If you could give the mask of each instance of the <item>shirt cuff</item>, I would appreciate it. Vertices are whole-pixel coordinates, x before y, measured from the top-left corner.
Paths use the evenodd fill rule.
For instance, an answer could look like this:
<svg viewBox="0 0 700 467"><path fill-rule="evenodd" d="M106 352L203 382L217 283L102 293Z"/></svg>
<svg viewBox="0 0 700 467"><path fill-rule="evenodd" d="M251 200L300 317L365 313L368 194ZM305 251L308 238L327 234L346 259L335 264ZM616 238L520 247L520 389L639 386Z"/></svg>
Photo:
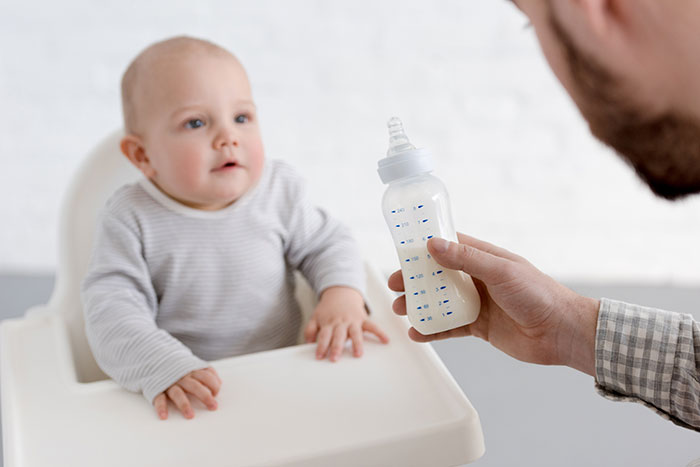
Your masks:
<svg viewBox="0 0 700 467"><path fill-rule="evenodd" d="M671 415L672 384L675 362L675 351L671 348L675 340L669 335L681 315L674 313L602 298L600 302L595 345L595 389L604 398L615 401L635 402L646 406L662 417L680 426L698 431L700 430Z"/></svg>

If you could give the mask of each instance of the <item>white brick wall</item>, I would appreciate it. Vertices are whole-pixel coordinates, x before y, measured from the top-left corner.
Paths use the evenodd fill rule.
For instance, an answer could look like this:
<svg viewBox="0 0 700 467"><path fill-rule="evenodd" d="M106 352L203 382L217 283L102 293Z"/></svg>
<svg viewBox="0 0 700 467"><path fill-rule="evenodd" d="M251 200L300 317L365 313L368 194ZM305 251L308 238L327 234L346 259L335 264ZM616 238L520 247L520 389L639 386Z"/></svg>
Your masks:
<svg viewBox="0 0 700 467"><path fill-rule="evenodd" d="M267 156L288 159L307 174L313 196L352 226L369 256L386 272L398 264L379 209L383 188L375 172L376 161L386 150L385 120L394 114L401 117L414 144L431 148L437 160L437 173L450 189L458 228L516 251L559 279L697 283L700 278L700 201L693 199L675 205L656 200L625 165L588 135L586 126L545 65L527 22L508 2L487 0L387 1L256 0L119 2L115 1L12 2L0 0L0 168L0 271L45 271L55 268L57 215L60 198L82 156L104 135L120 124L118 85L121 73L135 53L152 41L182 33L208 38L233 50L248 68L261 116Z"/></svg>

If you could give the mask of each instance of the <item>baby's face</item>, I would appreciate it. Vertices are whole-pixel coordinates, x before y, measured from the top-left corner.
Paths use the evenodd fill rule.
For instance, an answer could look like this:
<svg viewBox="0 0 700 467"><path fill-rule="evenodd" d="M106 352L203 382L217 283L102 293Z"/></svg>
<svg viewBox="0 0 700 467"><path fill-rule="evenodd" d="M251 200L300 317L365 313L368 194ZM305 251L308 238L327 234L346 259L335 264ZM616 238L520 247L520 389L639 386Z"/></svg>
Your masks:
<svg viewBox="0 0 700 467"><path fill-rule="evenodd" d="M218 210L235 201L255 185L262 173L264 153L249 82L241 65L232 58L203 53L198 56L156 64L134 97L139 100L137 119L140 123L140 135L150 169L147 175L158 187L172 198L190 207L205 210Z"/></svg>

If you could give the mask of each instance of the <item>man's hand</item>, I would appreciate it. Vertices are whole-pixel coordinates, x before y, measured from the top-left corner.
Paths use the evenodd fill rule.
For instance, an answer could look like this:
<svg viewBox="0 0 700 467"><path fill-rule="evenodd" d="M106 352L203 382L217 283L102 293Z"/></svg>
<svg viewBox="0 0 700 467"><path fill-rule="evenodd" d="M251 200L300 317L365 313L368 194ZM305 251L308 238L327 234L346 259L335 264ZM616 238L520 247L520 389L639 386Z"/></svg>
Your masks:
<svg viewBox="0 0 700 467"><path fill-rule="evenodd" d="M190 419L194 417L194 413L188 395L198 399L210 410L216 410L217 404L215 397L218 393L221 386L222 382L217 373L213 368L209 367L204 369L196 370L187 374L162 393L156 396L153 403L155 409L160 419L165 420L168 416L168 399L172 401L175 405L182 413L185 418Z"/></svg>
<svg viewBox="0 0 700 467"><path fill-rule="evenodd" d="M328 354L330 360L334 362L341 356L345 343L348 338L352 339L354 357L360 357L363 353L363 330L376 335L384 343L388 343L389 338L375 323L369 320L364 305L363 299L359 292L349 287L330 287L322 292L320 300L304 332L306 342L318 342L316 354L316 359L323 359Z"/></svg>
<svg viewBox="0 0 700 467"><path fill-rule="evenodd" d="M459 234L459 244L436 238L428 241L428 249L433 258L444 267L463 271L472 276L481 298L481 311L476 321L468 325L440 333L424 336L411 327L408 335L415 341L426 342L438 339L472 335L484 339L497 348L517 359L532 363L566 365L594 376L594 346L599 304L597 300L580 296L543 273L523 258L506 250L463 234ZM388 283L393 291L405 291L400 270L390 276ZM394 312L400 315L406 315L406 296L400 296L393 304Z"/></svg>

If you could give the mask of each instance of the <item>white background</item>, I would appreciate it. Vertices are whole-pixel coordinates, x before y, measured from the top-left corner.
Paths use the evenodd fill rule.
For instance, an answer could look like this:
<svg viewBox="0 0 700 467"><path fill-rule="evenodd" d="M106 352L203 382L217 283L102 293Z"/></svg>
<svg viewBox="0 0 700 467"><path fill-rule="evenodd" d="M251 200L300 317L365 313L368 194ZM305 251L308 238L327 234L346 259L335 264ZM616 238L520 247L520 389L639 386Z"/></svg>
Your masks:
<svg viewBox="0 0 700 467"><path fill-rule="evenodd" d="M589 136L584 122L548 69L525 18L506 1L479 0L443 1L185 1L117 2L112 1L0 2L0 272L52 272L56 263L56 233L59 204L71 176L86 152L107 133L121 125L118 80L130 60L150 42L183 33L213 40L238 54L252 79L268 158L285 158L306 174L313 197L352 228L370 259L387 273L398 264L379 208L383 188L376 173L376 161L386 151L386 119L399 115L413 143L432 149L437 163L436 175L444 180L451 194L457 228L518 252L559 280L697 284L700 279L698 236L700 232L700 207L698 199L672 204L654 198L623 162Z"/></svg>

